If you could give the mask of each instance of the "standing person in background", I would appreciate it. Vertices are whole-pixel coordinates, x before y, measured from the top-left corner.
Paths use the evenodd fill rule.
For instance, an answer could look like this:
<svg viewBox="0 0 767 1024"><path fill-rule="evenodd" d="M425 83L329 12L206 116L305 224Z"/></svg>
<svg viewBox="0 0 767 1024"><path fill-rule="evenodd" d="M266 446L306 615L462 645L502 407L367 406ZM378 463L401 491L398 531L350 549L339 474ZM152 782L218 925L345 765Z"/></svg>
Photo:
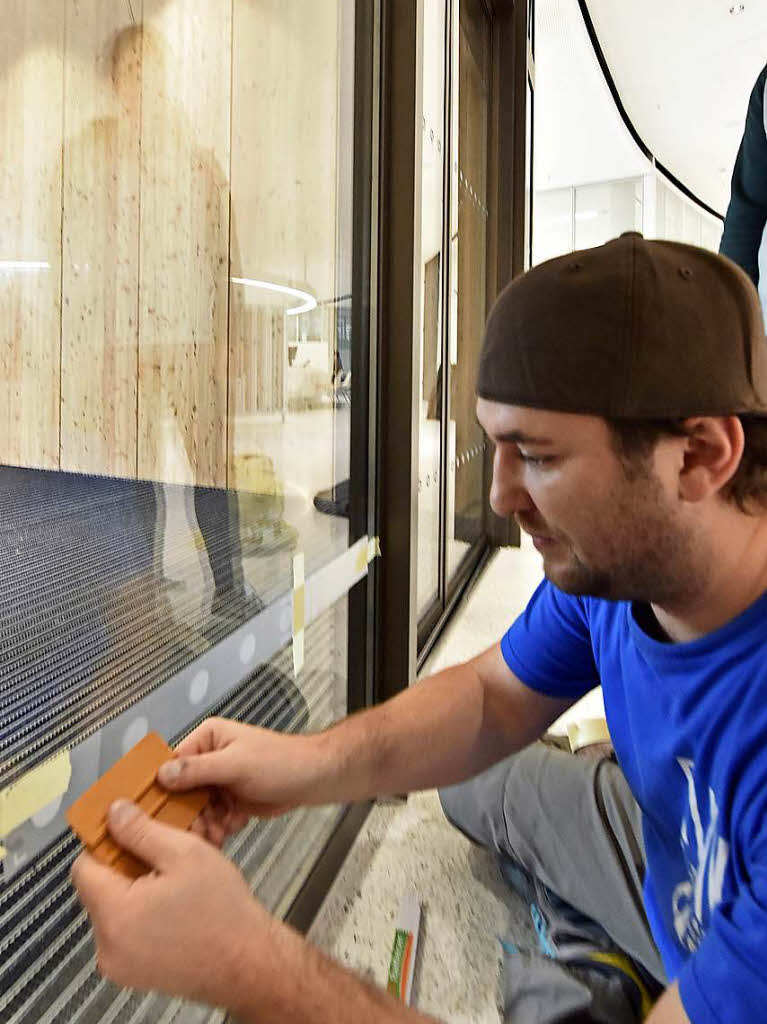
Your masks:
<svg viewBox="0 0 767 1024"><path fill-rule="evenodd" d="M750 95L745 127L732 178L730 201L725 220L720 252L739 264L749 275L758 289L763 310L767 309L767 65L758 77Z"/></svg>

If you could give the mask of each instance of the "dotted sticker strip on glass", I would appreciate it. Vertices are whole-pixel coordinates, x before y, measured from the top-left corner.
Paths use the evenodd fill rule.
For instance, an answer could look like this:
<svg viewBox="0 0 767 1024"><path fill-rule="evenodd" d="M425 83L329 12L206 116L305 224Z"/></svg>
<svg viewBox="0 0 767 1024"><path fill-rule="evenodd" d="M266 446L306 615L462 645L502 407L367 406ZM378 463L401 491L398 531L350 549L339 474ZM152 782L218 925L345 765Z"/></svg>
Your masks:
<svg viewBox="0 0 767 1024"><path fill-rule="evenodd" d="M8 790L57 750L68 747L71 778L65 795L52 817L39 826L31 818L39 807L30 809L30 819L17 826L6 836L0 836L6 851L1 867L4 878L10 878L66 828L65 813L69 805L148 731L149 725L167 739L177 735L226 696L262 663L286 647L292 650L294 621L293 590L287 587L282 595L243 623L229 621L230 633L206 649L182 649L174 659L160 641L167 640L168 633L150 633L144 660L138 626L125 637L127 662L124 676L114 667L119 660L104 652L104 669L88 660L69 690L52 689L47 699L35 700L35 687L49 693L48 682L60 669L55 658L67 654L53 647L47 670L18 682L18 691L27 695L28 702L0 733L0 753L4 754L0 793ZM307 626L338 602L367 571L368 561L377 555L379 546L364 536L341 556L308 574L304 584L304 618ZM303 641L305 662L313 658L306 635ZM30 643L25 650L34 662L35 645ZM1 696L15 693L13 682ZM308 685L302 669L301 691ZM333 662L338 664L340 655L336 647ZM291 674L295 679L295 665L291 663ZM336 717L346 709L339 706Z"/></svg>

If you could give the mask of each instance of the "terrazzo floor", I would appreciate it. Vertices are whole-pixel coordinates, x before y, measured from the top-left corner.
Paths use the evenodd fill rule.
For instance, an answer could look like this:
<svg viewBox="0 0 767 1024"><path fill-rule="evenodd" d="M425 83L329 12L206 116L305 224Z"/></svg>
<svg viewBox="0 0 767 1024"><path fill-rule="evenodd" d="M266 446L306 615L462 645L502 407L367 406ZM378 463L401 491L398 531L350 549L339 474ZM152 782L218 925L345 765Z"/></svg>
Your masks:
<svg viewBox="0 0 767 1024"><path fill-rule="evenodd" d="M416 889L423 908L419 950L416 963L413 1006L449 1024L500 1024L501 964L501 938L510 935L522 947L535 945L528 906L504 885L489 854L473 845L446 822L435 791L412 794L406 802L379 802L370 815L308 934L311 941L326 953L381 987L385 984L398 907L406 889ZM541 560L531 544L497 553L455 617L426 666L425 674L468 658L495 642L524 606L541 578ZM570 714L575 717L600 713L600 696L598 692Z"/></svg>

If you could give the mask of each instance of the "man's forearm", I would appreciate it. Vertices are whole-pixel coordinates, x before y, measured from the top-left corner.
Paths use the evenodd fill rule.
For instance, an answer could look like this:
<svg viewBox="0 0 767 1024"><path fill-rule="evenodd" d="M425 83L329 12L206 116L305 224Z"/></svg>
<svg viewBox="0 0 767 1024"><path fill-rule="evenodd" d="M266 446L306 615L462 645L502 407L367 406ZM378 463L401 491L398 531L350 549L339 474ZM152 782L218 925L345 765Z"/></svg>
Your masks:
<svg viewBox="0 0 767 1024"><path fill-rule="evenodd" d="M491 717L487 713L484 688L476 668L469 663L447 669L419 683L378 707L355 714L315 738L319 757L324 766L316 792L317 802L350 802L384 794L407 792L457 782L476 774L509 752L507 738L498 734Z"/></svg>
<svg viewBox="0 0 767 1024"><path fill-rule="evenodd" d="M228 1006L242 1024L358 1024L363 1021L372 1024L435 1024L434 1020L404 1006L388 993L365 982L324 956L287 926L275 922L274 940L270 945L266 960L245 952L236 991L229 993Z"/></svg>

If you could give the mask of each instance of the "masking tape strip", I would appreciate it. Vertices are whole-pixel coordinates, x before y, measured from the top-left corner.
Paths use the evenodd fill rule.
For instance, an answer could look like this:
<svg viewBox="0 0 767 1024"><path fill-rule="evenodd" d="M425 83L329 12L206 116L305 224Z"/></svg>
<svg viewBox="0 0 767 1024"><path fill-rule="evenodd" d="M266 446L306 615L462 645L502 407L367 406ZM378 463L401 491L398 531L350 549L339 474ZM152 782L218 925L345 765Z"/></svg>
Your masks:
<svg viewBox="0 0 767 1024"><path fill-rule="evenodd" d="M586 746L597 743L609 743L611 740L606 721L602 718L588 718L575 723L567 723L567 733L571 750L574 753Z"/></svg>
<svg viewBox="0 0 767 1024"><path fill-rule="evenodd" d="M305 586L301 585L293 590L293 636L303 632L305 627Z"/></svg>
<svg viewBox="0 0 767 1024"><path fill-rule="evenodd" d="M47 847L57 835L66 832L65 807L84 792L121 754L124 731L139 717L144 717L168 742L202 713L211 709L260 664L270 659L291 640L293 621L293 592L291 588L231 634L123 712L84 741L74 740L70 754L72 777L60 810L53 820L42 829L29 818L14 827L7 841L0 835L7 852L4 860L0 851L0 877L7 881ZM305 581L304 629L343 599L352 587L368 574L369 536L364 536L331 561L313 571ZM190 696L201 677L208 685L202 700L193 702ZM303 635L299 632L293 640L299 665L303 664ZM24 781L25 776L21 775L5 787L9 789Z"/></svg>
<svg viewBox="0 0 767 1024"><path fill-rule="evenodd" d="M364 535L342 554L310 574L306 586L306 624L309 625L334 604L345 596L354 585L366 577L369 571L367 561L369 537Z"/></svg>
<svg viewBox="0 0 767 1024"><path fill-rule="evenodd" d="M14 829L67 791L71 777L70 753L67 748L27 773L0 793L0 837L5 837Z"/></svg>
<svg viewBox="0 0 767 1024"><path fill-rule="evenodd" d="M358 543L358 548L355 565L355 573L362 574L366 572L369 561L369 539L366 534Z"/></svg>
<svg viewBox="0 0 767 1024"><path fill-rule="evenodd" d="M304 636L306 604L305 568L303 553L297 553L293 559L293 653L294 675L297 676L303 667L304 661Z"/></svg>
<svg viewBox="0 0 767 1024"><path fill-rule="evenodd" d="M377 557L381 557L382 554L380 542L380 538L376 536L368 539L368 553L367 558L368 564L373 561Z"/></svg>

